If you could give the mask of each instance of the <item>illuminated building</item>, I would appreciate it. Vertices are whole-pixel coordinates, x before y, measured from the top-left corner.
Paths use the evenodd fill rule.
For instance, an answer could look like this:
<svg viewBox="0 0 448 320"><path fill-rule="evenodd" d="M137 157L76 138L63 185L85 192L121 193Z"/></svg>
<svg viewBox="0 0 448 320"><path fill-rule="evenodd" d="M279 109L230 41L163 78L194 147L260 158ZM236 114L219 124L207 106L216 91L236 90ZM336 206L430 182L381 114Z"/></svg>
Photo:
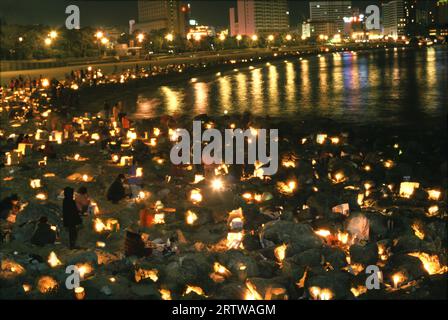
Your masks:
<svg viewBox="0 0 448 320"><path fill-rule="evenodd" d="M313 25L315 35L323 35L330 36L334 35L338 33L342 33L344 29L344 22L343 18L348 17L353 15L352 6L352 1L313 1L309 3L311 24Z"/></svg>
<svg viewBox="0 0 448 320"><path fill-rule="evenodd" d="M277 33L286 32L289 28L289 14L287 2L286 0L237 0L237 8L230 8L230 31L232 36L241 35L245 35L250 36L264 34Z"/></svg>
<svg viewBox="0 0 448 320"><path fill-rule="evenodd" d="M216 36L216 33L214 27L206 26L195 26L191 28L190 28L188 33L187 34L187 39L189 40L193 39L194 40L198 40L202 39L206 37L212 37Z"/></svg>
<svg viewBox="0 0 448 320"><path fill-rule="evenodd" d="M190 6L182 4L179 0L150 0L152 1L138 0L138 23L135 27L143 31L148 32L165 29L167 32L185 36L187 30L190 10Z"/></svg>
<svg viewBox="0 0 448 320"><path fill-rule="evenodd" d="M403 0L395 0L382 4L382 10L383 32L383 36L388 36L393 38L397 38L406 35L406 18Z"/></svg>

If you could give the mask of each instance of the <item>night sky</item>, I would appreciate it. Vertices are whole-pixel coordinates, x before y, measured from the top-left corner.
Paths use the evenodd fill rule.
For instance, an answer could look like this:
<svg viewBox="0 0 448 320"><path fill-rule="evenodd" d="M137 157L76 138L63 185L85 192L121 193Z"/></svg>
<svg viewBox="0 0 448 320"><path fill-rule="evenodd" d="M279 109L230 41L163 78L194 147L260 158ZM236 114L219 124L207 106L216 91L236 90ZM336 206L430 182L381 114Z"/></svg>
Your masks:
<svg viewBox="0 0 448 320"><path fill-rule="evenodd" d="M81 15L81 27L86 26L127 26L130 19L137 19L137 1L133 0L108 0L98 1L92 0L88 1L64 0L0 0L0 18L10 24L44 24L54 26L63 25L67 16L65 12L66 5L75 4L80 7ZM218 26L227 26L229 23L228 9L236 4L236 0L195 0L191 1L183 1L190 3L192 8L192 18L196 19L200 24L204 24ZM290 23L293 27L309 15L308 1L296 1L289 1L289 5L291 16ZM353 1L354 4L362 7L375 1Z"/></svg>

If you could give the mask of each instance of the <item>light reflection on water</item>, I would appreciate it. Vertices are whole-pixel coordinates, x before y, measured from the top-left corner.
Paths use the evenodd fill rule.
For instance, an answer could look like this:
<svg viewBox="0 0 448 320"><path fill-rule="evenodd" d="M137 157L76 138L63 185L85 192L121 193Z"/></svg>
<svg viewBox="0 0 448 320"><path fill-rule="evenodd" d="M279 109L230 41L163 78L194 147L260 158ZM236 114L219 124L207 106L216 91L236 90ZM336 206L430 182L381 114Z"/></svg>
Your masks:
<svg viewBox="0 0 448 320"><path fill-rule="evenodd" d="M429 48L425 50L396 50L356 53L349 52L334 54L290 59L286 61L242 67L237 71L226 71L219 75L205 75L198 77L197 82L188 82L159 87L156 91L146 91L137 88L135 103L136 107L134 117L139 118L147 118L165 114L184 114L193 115L205 113L218 116L227 110L231 113L249 111L254 114L276 116L297 119L316 116L357 123L405 121L417 123L426 117L442 117L446 114L448 84L447 77L447 48Z"/></svg>

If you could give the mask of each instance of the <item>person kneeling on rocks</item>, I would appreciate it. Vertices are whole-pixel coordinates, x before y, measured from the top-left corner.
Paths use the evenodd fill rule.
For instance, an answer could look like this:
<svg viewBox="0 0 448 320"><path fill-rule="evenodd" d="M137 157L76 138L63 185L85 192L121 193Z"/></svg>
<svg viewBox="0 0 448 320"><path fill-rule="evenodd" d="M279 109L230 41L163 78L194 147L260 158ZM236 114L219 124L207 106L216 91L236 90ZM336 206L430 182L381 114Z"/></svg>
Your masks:
<svg viewBox="0 0 448 320"><path fill-rule="evenodd" d="M124 185L125 178L124 174L119 174L115 180L110 186L107 192L107 199L113 203L117 203L121 200L125 198L127 196Z"/></svg>
<svg viewBox="0 0 448 320"><path fill-rule="evenodd" d="M47 218L48 217L42 216L39 220L35 230L31 239L31 243L38 246L43 246L49 244L54 244L54 243L56 239L56 231L52 230Z"/></svg>

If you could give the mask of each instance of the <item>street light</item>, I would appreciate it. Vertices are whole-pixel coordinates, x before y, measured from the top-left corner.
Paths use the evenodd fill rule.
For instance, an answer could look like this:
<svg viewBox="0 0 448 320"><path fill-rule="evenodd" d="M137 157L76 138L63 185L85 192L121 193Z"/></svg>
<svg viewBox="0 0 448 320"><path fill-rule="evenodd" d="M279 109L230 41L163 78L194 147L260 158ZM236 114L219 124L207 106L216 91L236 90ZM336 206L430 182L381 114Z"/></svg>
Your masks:
<svg viewBox="0 0 448 320"><path fill-rule="evenodd" d="M45 45L50 46L52 43L52 39L50 38L46 38L44 41Z"/></svg>
<svg viewBox="0 0 448 320"><path fill-rule="evenodd" d="M165 36L165 37L167 41L172 42L174 39L174 37L172 33L170 33Z"/></svg>
<svg viewBox="0 0 448 320"><path fill-rule="evenodd" d="M145 35L141 33L137 35L138 42L141 43L143 42L145 36L143 36Z"/></svg>
<svg viewBox="0 0 448 320"><path fill-rule="evenodd" d="M104 45L106 45L109 41L110 40L104 37L101 39L101 43Z"/></svg>
<svg viewBox="0 0 448 320"><path fill-rule="evenodd" d="M238 34L236 37L237 43L238 48L240 44L241 39L242 41L242 36Z"/></svg>
<svg viewBox="0 0 448 320"><path fill-rule="evenodd" d="M226 37L225 34L221 33L219 37L219 38L221 41L225 41Z"/></svg>
<svg viewBox="0 0 448 320"><path fill-rule="evenodd" d="M18 39L20 43L21 42L23 41L23 37L19 37Z"/></svg>
<svg viewBox="0 0 448 320"><path fill-rule="evenodd" d="M292 36L289 34L288 35L287 34L285 38L287 41L291 41L292 40Z"/></svg>
<svg viewBox="0 0 448 320"><path fill-rule="evenodd" d="M49 34L49 36L51 39L55 39L57 36L57 32L53 30L53 32L52 30Z"/></svg>
<svg viewBox="0 0 448 320"><path fill-rule="evenodd" d="M252 38L253 41L257 41L258 40L258 36L257 35L253 35Z"/></svg>
<svg viewBox="0 0 448 320"><path fill-rule="evenodd" d="M104 35L102 31L97 31L95 35L96 38L99 39L103 38L104 36Z"/></svg>
<svg viewBox="0 0 448 320"><path fill-rule="evenodd" d="M273 41L274 39L274 35L269 35L268 38L269 41Z"/></svg>

